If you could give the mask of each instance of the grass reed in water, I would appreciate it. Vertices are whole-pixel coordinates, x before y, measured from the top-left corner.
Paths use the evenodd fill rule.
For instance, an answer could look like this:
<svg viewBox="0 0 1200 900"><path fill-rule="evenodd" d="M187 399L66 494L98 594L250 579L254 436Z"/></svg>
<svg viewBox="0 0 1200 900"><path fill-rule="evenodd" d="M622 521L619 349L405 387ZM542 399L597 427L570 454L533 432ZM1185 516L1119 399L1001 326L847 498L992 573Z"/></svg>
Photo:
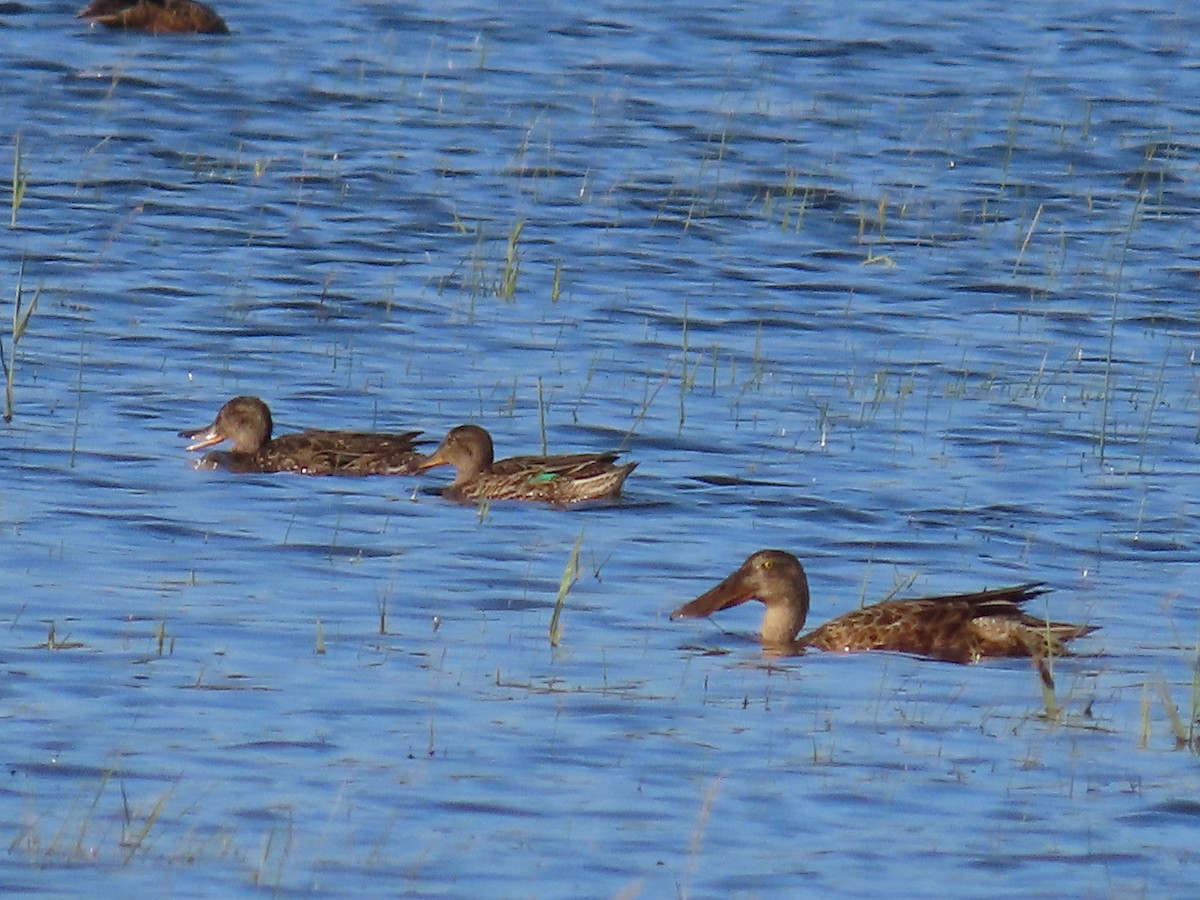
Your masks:
<svg viewBox="0 0 1200 900"><path fill-rule="evenodd" d="M551 303L557 303L561 297L561 290L562 264L560 260L555 266L551 290Z"/></svg>
<svg viewBox="0 0 1200 900"><path fill-rule="evenodd" d="M1170 689L1164 681L1159 683L1159 692L1175 741L1176 749L1186 749L1195 754L1200 754L1200 737L1197 733L1197 728L1200 723L1200 647L1198 647L1193 666L1189 715L1186 723L1172 696ZM1148 712L1145 701L1143 707L1143 718L1148 720ZM1149 732L1144 724L1143 733Z"/></svg>
<svg viewBox="0 0 1200 900"><path fill-rule="evenodd" d="M27 329L30 318L36 309L41 292L40 286L26 309L22 310L24 294L24 261L22 261L16 289L11 334L11 359L6 359L3 348L3 342L0 340L0 365L5 381L5 404L3 416L5 422L11 422L13 415L14 375L17 345Z"/></svg>
<svg viewBox="0 0 1200 900"><path fill-rule="evenodd" d="M11 191L11 209L10 228L15 228L19 210L23 202L29 182L28 175L22 165L20 135L18 132L14 139L14 152Z"/></svg>
<svg viewBox="0 0 1200 900"><path fill-rule="evenodd" d="M388 603L391 592L390 585L389 588L380 592L377 598L377 607L379 615L378 624L378 633L382 636L387 635L387 623Z"/></svg>
<svg viewBox="0 0 1200 900"><path fill-rule="evenodd" d="M520 273L521 255L518 249L518 242L524 226L524 221L518 221L514 226L507 239L505 262L496 291L497 296L506 300L514 300L516 294L518 279Z"/></svg>
<svg viewBox="0 0 1200 900"><path fill-rule="evenodd" d="M543 456L548 455L548 446L546 430L546 409L544 400L542 379L538 375L537 382L537 391L541 445L541 451Z"/></svg>
<svg viewBox="0 0 1200 900"><path fill-rule="evenodd" d="M560 619L567 595L579 576L579 556L584 532L581 530L572 548L562 575L549 627L549 642L552 647L559 646L562 635Z"/></svg>
<svg viewBox="0 0 1200 900"><path fill-rule="evenodd" d="M1127 256L1134 229L1141 216L1145 201L1144 190L1136 199L1133 206L1120 253L1120 258L1114 281L1104 372L1104 388L1101 405L1099 447L1099 464L1104 467L1108 433L1109 409L1113 377L1112 368L1119 300L1121 295L1121 283Z"/></svg>

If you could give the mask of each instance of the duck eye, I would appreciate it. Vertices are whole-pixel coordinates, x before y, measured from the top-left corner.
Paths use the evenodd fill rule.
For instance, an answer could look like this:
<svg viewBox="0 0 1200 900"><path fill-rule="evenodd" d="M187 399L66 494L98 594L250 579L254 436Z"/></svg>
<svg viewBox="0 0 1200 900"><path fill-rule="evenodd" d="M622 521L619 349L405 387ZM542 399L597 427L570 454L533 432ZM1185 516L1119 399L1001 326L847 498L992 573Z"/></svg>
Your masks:
<svg viewBox="0 0 1200 900"><path fill-rule="evenodd" d="M773 568L774 562L772 559L768 558L763 560L762 566L766 569L770 569Z"/></svg>

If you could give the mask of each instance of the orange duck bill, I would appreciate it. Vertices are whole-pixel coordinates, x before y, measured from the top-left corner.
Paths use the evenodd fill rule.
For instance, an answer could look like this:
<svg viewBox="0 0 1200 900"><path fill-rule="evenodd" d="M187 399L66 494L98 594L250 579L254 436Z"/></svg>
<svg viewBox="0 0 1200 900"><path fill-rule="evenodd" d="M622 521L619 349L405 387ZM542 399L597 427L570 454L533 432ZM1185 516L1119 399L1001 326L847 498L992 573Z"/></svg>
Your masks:
<svg viewBox="0 0 1200 900"><path fill-rule="evenodd" d="M693 600L676 609L671 615L672 620L691 618L707 617L717 612L735 607L752 600L761 599L762 588L754 581L752 565L748 562L716 585Z"/></svg>
<svg viewBox="0 0 1200 900"><path fill-rule="evenodd" d="M441 454L442 448L439 448L418 462L416 466L417 471L422 471L439 466L453 464Z"/></svg>

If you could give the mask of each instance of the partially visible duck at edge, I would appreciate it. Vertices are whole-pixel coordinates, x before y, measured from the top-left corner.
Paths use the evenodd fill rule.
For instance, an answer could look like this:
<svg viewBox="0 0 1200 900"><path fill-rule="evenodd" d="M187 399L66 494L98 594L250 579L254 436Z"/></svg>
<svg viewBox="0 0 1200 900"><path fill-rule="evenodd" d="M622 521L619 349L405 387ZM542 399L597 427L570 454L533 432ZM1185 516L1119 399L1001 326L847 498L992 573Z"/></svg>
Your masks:
<svg viewBox="0 0 1200 900"><path fill-rule="evenodd" d="M538 501L561 505L617 497L627 477L636 468L637 462L616 465L618 452L541 456L521 456L495 461L493 441L488 432L478 425L464 424L452 429L434 452L424 459L418 467L423 470L443 465L453 466L457 471L453 483L443 491L443 496L460 501L489 499Z"/></svg>
<svg viewBox="0 0 1200 900"><path fill-rule="evenodd" d="M796 556L781 550L760 550L751 555L740 568L715 587L671 613L671 619L703 617L756 598L766 606L760 636L764 650L773 655L796 655L810 648L843 652L878 650L892 651L956 663L971 663L987 657L1038 657L1066 654L1068 642L1097 630L1097 626L1078 625L1042 619L1022 612L1023 603L1048 591L1042 583L1036 582L964 594L880 602L839 616L814 630L801 634L809 608L809 589L804 569Z"/></svg>
<svg viewBox="0 0 1200 900"><path fill-rule="evenodd" d="M269 407L256 396L238 396L223 404L211 426L179 432L180 436L196 440L186 448L190 451L206 449L227 440L232 443L232 450L208 452L197 464L198 468L219 468L242 473L290 472L311 475L348 475L413 474L424 457L414 442L420 431L392 434L344 431L312 430L272 437L273 424Z"/></svg>
<svg viewBox="0 0 1200 900"><path fill-rule="evenodd" d="M196 0L94 0L86 7L77 16L111 28L154 33L188 33L229 34L229 28L221 16L209 6Z"/></svg>

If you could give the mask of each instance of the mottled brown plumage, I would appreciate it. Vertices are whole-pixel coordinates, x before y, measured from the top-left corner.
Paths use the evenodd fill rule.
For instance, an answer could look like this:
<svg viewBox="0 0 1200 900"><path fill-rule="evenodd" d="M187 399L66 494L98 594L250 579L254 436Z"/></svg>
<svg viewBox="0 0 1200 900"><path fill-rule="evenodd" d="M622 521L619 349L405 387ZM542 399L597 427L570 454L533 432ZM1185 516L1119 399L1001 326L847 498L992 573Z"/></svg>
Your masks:
<svg viewBox="0 0 1200 900"><path fill-rule="evenodd" d="M751 555L738 570L706 593L676 610L670 618L702 617L756 598L766 606L761 632L763 647L771 652L793 654L812 648L844 652L887 650L958 663L974 662L986 657L1024 657L1066 653L1066 642L1095 631L1096 627L1048 621L1023 613L1020 606L1047 591L1042 583L1035 582L966 594L881 602L838 617L812 631L800 635L809 610L809 592L805 570L793 554L778 550L761 550Z"/></svg>
<svg viewBox="0 0 1200 900"><path fill-rule="evenodd" d="M443 491L443 495L455 500L504 499L541 501L559 505L618 496L625 480L636 466L636 462L616 466L617 452L543 456L523 456L494 461L494 445L486 429L470 424L456 427L449 432L439 447L420 464L421 470L448 464L457 470L452 484Z"/></svg>
<svg viewBox="0 0 1200 900"><path fill-rule="evenodd" d="M166 33L193 33L226 34L230 31L223 18L207 5L196 0L94 0L78 14L78 16L114 29L141 31L157 34Z"/></svg>
<svg viewBox="0 0 1200 900"><path fill-rule="evenodd" d="M312 475L412 474L423 457L416 447L417 431L394 434L340 431L312 430L271 438L273 424L269 408L257 397L239 395L221 407L214 422L202 428L180 432L180 436L198 439L186 449L199 451L229 439L233 450L209 452L198 462L199 468L220 468L243 473L289 472Z"/></svg>

